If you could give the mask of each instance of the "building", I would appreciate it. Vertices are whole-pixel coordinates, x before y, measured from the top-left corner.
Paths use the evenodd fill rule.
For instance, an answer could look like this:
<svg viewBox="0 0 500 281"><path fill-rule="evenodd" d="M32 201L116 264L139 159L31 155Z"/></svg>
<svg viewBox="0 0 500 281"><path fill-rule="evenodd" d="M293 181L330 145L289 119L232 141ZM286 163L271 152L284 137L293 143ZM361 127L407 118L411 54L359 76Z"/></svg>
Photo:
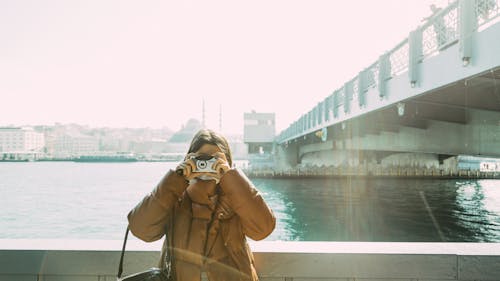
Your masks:
<svg viewBox="0 0 500 281"><path fill-rule="evenodd" d="M496 158L490 158L474 156L460 155L457 158L457 169L460 170L476 171L487 172L500 172L500 159Z"/></svg>
<svg viewBox="0 0 500 281"><path fill-rule="evenodd" d="M244 113L244 132L243 141L248 147L248 167L251 169L268 169L274 166L273 150L275 134L275 113L258 113L253 111L250 113Z"/></svg>
<svg viewBox="0 0 500 281"><path fill-rule="evenodd" d="M44 140L44 136L42 133L36 132L33 128L29 127L0 127L0 152L6 153L13 152L37 152L42 150L45 144Z"/></svg>
<svg viewBox="0 0 500 281"><path fill-rule="evenodd" d="M271 153L275 136L275 113L256 113L254 110L250 113L244 113L244 136L243 140L248 146L248 154L258 154Z"/></svg>
<svg viewBox="0 0 500 281"><path fill-rule="evenodd" d="M204 127L201 122L195 119L189 119L185 125L178 131L174 133L173 134L168 141L170 143L179 143L188 144L188 148L194 136L200 129L204 128Z"/></svg>
<svg viewBox="0 0 500 281"><path fill-rule="evenodd" d="M54 156L59 157L72 157L84 155L89 155L94 154L99 151L99 140L94 137L81 134L67 134L63 135L60 135L55 138L54 145Z"/></svg>
<svg viewBox="0 0 500 281"><path fill-rule="evenodd" d="M32 127L0 127L0 160L11 159L32 159L36 154L40 154L43 150L45 142L43 133L36 132Z"/></svg>

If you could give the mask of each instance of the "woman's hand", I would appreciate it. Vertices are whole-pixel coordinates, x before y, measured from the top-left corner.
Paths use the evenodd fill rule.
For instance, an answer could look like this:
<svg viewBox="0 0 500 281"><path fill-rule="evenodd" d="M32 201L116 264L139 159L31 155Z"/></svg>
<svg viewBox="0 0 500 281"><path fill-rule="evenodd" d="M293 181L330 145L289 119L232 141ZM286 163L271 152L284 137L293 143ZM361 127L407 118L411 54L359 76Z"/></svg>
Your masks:
<svg viewBox="0 0 500 281"><path fill-rule="evenodd" d="M177 166L176 172L184 177L188 181L195 178L203 176L203 175L209 178L213 178L217 183L223 175L231 168L228 163L227 159L224 153L218 152L213 155L216 159L216 162L212 165L212 169L216 171L215 173L201 172L196 172L196 165L195 160L190 158L199 154L193 153L188 154L182 163Z"/></svg>
<svg viewBox="0 0 500 281"><path fill-rule="evenodd" d="M231 169L231 168L224 153L220 152L218 152L213 156L216 157L217 161L214 163L212 168L215 170L217 174L217 178L220 179L227 171Z"/></svg>
<svg viewBox="0 0 500 281"><path fill-rule="evenodd" d="M175 170L177 174L178 174L184 177L188 181L204 173L198 173L194 172L196 169L196 164L192 157L198 155L195 153L190 153L188 154L187 154L183 162L178 165Z"/></svg>

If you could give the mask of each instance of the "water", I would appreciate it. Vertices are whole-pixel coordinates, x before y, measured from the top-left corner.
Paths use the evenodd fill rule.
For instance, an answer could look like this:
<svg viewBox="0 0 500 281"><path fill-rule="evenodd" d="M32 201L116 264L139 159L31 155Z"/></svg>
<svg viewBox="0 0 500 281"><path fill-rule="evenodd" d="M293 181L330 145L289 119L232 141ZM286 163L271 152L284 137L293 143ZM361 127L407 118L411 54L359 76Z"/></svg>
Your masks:
<svg viewBox="0 0 500 281"><path fill-rule="evenodd" d="M441 241L500 242L500 180L477 180L383 179L370 180L356 179L253 179L254 184L258 187L278 218L276 230L265 240L334 241ZM0 163L0 239L12 238L71 239L121 239L126 225L126 214L141 198L153 188L167 170L175 165L174 163L83 163L61 162L31 162L27 163Z"/></svg>

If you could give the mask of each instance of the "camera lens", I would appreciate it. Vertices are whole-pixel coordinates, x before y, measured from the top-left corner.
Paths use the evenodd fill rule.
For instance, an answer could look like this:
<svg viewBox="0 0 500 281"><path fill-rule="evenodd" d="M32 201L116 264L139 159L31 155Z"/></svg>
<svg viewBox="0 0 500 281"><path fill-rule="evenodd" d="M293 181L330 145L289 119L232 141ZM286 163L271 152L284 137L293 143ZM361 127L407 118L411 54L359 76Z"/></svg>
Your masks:
<svg viewBox="0 0 500 281"><path fill-rule="evenodd" d="M205 161L198 161L197 164L198 168L201 169L205 169L207 166L207 162Z"/></svg>

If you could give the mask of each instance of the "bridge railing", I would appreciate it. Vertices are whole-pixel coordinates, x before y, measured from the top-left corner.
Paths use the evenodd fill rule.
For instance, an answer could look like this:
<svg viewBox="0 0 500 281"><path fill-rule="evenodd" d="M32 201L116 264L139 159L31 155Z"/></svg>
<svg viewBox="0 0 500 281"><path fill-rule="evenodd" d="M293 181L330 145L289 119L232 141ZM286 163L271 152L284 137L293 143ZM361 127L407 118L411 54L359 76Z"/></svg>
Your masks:
<svg viewBox="0 0 500 281"><path fill-rule="evenodd" d="M433 18L423 25L420 29L422 33L422 60L429 56L436 54L440 50L441 50L457 42L459 36L458 17L459 16L458 9L458 2L454 2L436 14Z"/></svg>
<svg viewBox="0 0 500 281"><path fill-rule="evenodd" d="M390 74L392 76L397 76L408 70L409 63L408 59L409 55L409 43L407 38L404 40L389 52L390 68L391 69Z"/></svg>
<svg viewBox="0 0 500 281"><path fill-rule="evenodd" d="M467 64L471 56L471 34L484 29L500 20L500 0L458 0L453 2L433 15L426 23L411 32L409 36L391 50L384 54L375 62L363 70L359 74L316 105L313 109L303 115L277 136L276 141L280 143L284 143L341 121L341 116L345 117L354 114L358 114L366 110L367 102L367 94L374 88L382 100L386 97L386 85L389 80L407 73L412 88L417 86L419 80L418 65L427 59L436 55L440 52L453 45L459 43L462 60Z"/></svg>
<svg viewBox="0 0 500 281"><path fill-rule="evenodd" d="M487 26L491 23L497 20L500 15L500 1L496 0L476 0L475 13L477 17L478 28L480 31L482 27Z"/></svg>

